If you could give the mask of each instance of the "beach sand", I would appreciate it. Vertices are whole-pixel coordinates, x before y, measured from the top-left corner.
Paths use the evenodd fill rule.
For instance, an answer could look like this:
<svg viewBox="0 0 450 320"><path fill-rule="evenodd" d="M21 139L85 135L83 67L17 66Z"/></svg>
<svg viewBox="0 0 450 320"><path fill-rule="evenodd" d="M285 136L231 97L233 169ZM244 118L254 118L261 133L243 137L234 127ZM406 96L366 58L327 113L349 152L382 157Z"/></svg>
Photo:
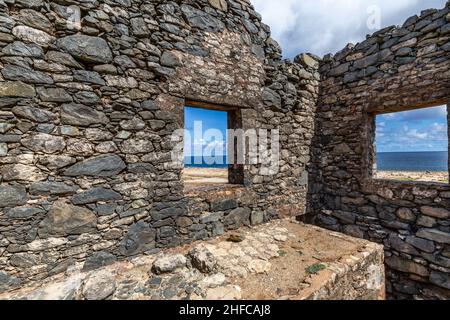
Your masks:
<svg viewBox="0 0 450 320"><path fill-rule="evenodd" d="M449 173L445 171L441 172L420 172L386 171L378 171L374 177L374 178L379 179L395 180L408 181L421 181L430 182L449 183Z"/></svg>
<svg viewBox="0 0 450 320"><path fill-rule="evenodd" d="M203 185L226 184L228 183L228 168L185 168L183 171L183 180L186 184Z"/></svg>

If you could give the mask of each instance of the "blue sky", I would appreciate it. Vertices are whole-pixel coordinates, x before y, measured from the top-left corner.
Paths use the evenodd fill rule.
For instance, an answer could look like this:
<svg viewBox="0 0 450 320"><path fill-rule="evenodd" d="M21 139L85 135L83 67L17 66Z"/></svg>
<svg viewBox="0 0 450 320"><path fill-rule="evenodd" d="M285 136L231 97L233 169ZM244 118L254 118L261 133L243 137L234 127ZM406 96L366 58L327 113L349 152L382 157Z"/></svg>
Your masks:
<svg viewBox="0 0 450 320"><path fill-rule="evenodd" d="M227 112L188 107L185 108L185 109L185 128L189 133L191 137L191 144L185 136L185 143L184 152L185 156L197 156L202 155L202 150L206 152L209 155L226 155L226 146ZM200 123L197 123L197 135L195 128L195 122L198 122L201 121L201 131L200 128ZM215 128L217 132L209 130Z"/></svg>
<svg viewBox="0 0 450 320"><path fill-rule="evenodd" d="M376 117L376 144L378 152L402 152L425 151L444 151L448 150L447 115L446 106L421 109L403 112L380 115Z"/></svg>

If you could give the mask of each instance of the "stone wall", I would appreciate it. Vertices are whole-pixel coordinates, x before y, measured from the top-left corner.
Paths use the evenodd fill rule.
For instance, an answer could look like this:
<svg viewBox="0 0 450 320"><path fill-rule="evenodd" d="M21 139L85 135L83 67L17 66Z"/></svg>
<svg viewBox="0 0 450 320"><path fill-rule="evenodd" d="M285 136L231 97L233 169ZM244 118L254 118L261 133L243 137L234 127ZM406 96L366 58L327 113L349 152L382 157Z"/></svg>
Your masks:
<svg viewBox="0 0 450 320"><path fill-rule="evenodd" d="M362 42L355 45L350 45L333 56L326 56L322 62L320 70L322 76L313 152L314 166L311 170L310 199L311 208L309 218L316 223L327 228L374 241L385 245L388 283L388 297L402 299L415 297L448 299L450 294L450 187L445 184L422 183L376 180L372 178L374 160L375 114L408 110L420 107L441 105L450 103L450 1L444 8L440 10L430 9L410 18L400 27L389 27L375 33Z"/></svg>
<svg viewBox="0 0 450 320"><path fill-rule="evenodd" d="M247 0L201 0L179 1L139 0L32 0L0 0L0 291L11 289L27 281L41 279L65 270L88 259L91 265L99 266L142 253L147 253L220 234L227 228L235 228L242 224L259 223L278 216L299 215L304 212L308 180L306 169L309 164L319 77L317 58L303 54L293 62L282 61L279 46L270 37L270 31ZM182 169L171 162L172 133L183 126L183 109L186 99L238 107L244 128L280 129L281 151L281 170L270 176L259 164L244 166L244 184L237 188L252 197L252 201L236 200L235 191L222 191L219 201L204 200L202 192L186 193L181 178ZM77 25L75 8L68 5L78 5L82 24ZM221 218L211 221L215 214Z"/></svg>

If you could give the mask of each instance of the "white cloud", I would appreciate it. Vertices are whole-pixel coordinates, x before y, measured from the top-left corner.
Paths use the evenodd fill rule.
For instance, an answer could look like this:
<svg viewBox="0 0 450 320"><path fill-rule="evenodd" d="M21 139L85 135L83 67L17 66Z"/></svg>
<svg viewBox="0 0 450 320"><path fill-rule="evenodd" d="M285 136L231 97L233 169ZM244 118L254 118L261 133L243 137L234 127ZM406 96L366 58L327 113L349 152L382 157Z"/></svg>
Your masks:
<svg viewBox="0 0 450 320"><path fill-rule="evenodd" d="M373 16L367 9L377 6L380 10L382 27L394 24L402 24L410 15L419 14L421 10L433 7L438 8L444 7L446 0L397 0L393 1L379 0L279 0L275 1L267 0L251 0L257 11L263 15L263 21L271 27L273 38L281 43L285 56L291 58L302 52L309 52L321 55L338 51L350 42L355 43L365 39L366 34L372 33L377 30L370 30L367 25L367 21Z"/></svg>

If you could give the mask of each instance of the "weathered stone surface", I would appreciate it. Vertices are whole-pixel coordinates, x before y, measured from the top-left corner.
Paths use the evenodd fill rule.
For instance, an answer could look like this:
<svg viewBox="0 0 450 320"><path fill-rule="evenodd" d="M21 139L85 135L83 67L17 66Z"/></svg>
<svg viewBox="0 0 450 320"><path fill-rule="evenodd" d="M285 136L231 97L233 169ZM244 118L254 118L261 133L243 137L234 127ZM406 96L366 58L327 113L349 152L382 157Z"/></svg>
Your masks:
<svg viewBox="0 0 450 320"><path fill-rule="evenodd" d="M111 273L107 271L102 270L93 273L84 281L82 293L83 297L87 300L105 300L113 294L116 289L116 282L114 277Z"/></svg>
<svg viewBox="0 0 450 320"><path fill-rule="evenodd" d="M184 16L192 26L208 32L220 32L224 30L224 23L203 11L197 9L189 5L182 5L181 10Z"/></svg>
<svg viewBox="0 0 450 320"><path fill-rule="evenodd" d="M110 265L117 261L117 257L114 255L110 253L103 251L98 251L100 252L96 252L92 255L87 258L86 261L83 266L83 271L87 272L88 271L94 270L102 267Z"/></svg>
<svg viewBox="0 0 450 320"><path fill-rule="evenodd" d="M56 45L62 50L70 54L81 61L89 63L96 63L101 64L108 63L112 61L112 53L110 48L105 40L101 38L88 36L84 35L75 35L69 36L57 40Z"/></svg>
<svg viewBox="0 0 450 320"><path fill-rule="evenodd" d="M55 38L47 33L43 31L33 28L26 26L17 26L12 30L12 34L21 40L38 44L38 45L46 47L54 41L55 41Z"/></svg>
<svg viewBox="0 0 450 320"><path fill-rule="evenodd" d="M44 53L43 49L39 46L35 44L33 44L25 43L20 41L16 41L6 46L2 49L2 53L8 56L13 56L28 57L39 58L43 57Z"/></svg>
<svg viewBox="0 0 450 320"><path fill-rule="evenodd" d="M21 81L26 83L47 84L54 84L53 78L48 75L42 72L33 70L25 67L9 64L7 64L1 71L5 79L10 80L17 81Z"/></svg>
<svg viewBox="0 0 450 320"><path fill-rule="evenodd" d="M20 21L26 25L33 28L39 29L46 32L52 30L52 25L50 21L48 20L46 16L39 12L31 9L22 9L19 13L19 21Z"/></svg>
<svg viewBox="0 0 450 320"><path fill-rule="evenodd" d="M74 165L64 171L64 175L69 176L98 176L103 177L114 176L127 167L120 157L116 155L103 155L101 156L95 157L85 160Z"/></svg>
<svg viewBox="0 0 450 320"><path fill-rule="evenodd" d="M14 289L20 286L21 282L20 279L17 278L11 275L10 275L3 271L0 271L0 292L4 292L5 291Z"/></svg>
<svg viewBox="0 0 450 320"><path fill-rule="evenodd" d="M429 272L425 266L419 264L396 256L394 256L386 258L386 264L390 267L396 270L403 272L412 273L417 275L426 277L429 276Z"/></svg>
<svg viewBox="0 0 450 320"><path fill-rule="evenodd" d="M34 87L19 81L15 82L4 81L0 87L0 97L20 97L31 98L35 96L36 95Z"/></svg>
<svg viewBox="0 0 450 320"><path fill-rule="evenodd" d="M422 208L421 206L421 212L425 215L437 218L444 219L449 218L450 216L450 211L443 208L431 207L427 206L423 206Z"/></svg>
<svg viewBox="0 0 450 320"><path fill-rule="evenodd" d="M190 252L189 250L189 256L191 259L192 265L203 273L211 273L214 269L217 263L216 259L212 253L206 248L203 246L199 245L191 250Z"/></svg>
<svg viewBox="0 0 450 320"><path fill-rule="evenodd" d="M37 92L41 100L45 102L57 102L61 103L68 102L72 102L72 97L68 94L66 90L62 88L51 88L39 87L38 89L37 87Z"/></svg>
<svg viewBox="0 0 450 320"><path fill-rule="evenodd" d="M28 182L41 181L46 179L47 177L39 168L33 165L15 164L10 165L4 165L0 171L3 177L3 181L16 181L16 180Z"/></svg>
<svg viewBox="0 0 450 320"><path fill-rule="evenodd" d="M40 182L36 183L32 183L29 189L30 194L35 195L68 195L76 193L79 188L78 186L69 185L65 183L61 182Z"/></svg>
<svg viewBox="0 0 450 320"><path fill-rule="evenodd" d="M156 231L149 226L149 224L143 221L139 221L131 226L128 231L124 238L120 244L120 251L122 255L129 256L135 255L155 248L156 235Z"/></svg>
<svg viewBox="0 0 450 320"><path fill-rule="evenodd" d="M17 207L12 209L11 209L7 212L6 216L11 219L27 219L36 215L44 212L44 210L40 208L32 207Z"/></svg>
<svg viewBox="0 0 450 320"><path fill-rule="evenodd" d="M21 186L15 186L1 185L0 188L0 207L11 207L25 204L26 203L28 199L25 187Z"/></svg>
<svg viewBox="0 0 450 320"><path fill-rule="evenodd" d="M248 225L249 223L251 211L249 208L237 208L233 210L225 217L224 222L224 224L233 228L238 228L242 226L243 225Z"/></svg>
<svg viewBox="0 0 450 320"><path fill-rule="evenodd" d="M29 106L15 106L11 111L18 117L28 119L32 121L41 123L48 122L49 122L56 119L56 115L53 113L49 111L42 109Z"/></svg>
<svg viewBox="0 0 450 320"><path fill-rule="evenodd" d="M65 148L66 144L63 137L55 136L44 133L39 133L29 137L21 140L22 145L33 151L38 152L42 152L51 154L62 151Z"/></svg>
<svg viewBox="0 0 450 320"><path fill-rule="evenodd" d="M40 237L76 235L86 233L96 232L97 218L93 212L85 208L68 204L63 201L56 201L53 205L44 220L39 225L38 233Z"/></svg>
<svg viewBox="0 0 450 320"><path fill-rule="evenodd" d="M444 273L436 271L432 271L430 277L430 282L443 288L450 290L450 278L449 274Z"/></svg>
<svg viewBox="0 0 450 320"><path fill-rule="evenodd" d="M98 188L93 188L81 193L79 193L72 197L72 203L76 205L86 204L98 202L100 201L119 200L122 198L120 194L110 189L100 188L102 187L96 187Z"/></svg>
<svg viewBox="0 0 450 320"><path fill-rule="evenodd" d="M416 234L416 236L422 238L434 241L441 243L450 244L450 235L448 232L444 232L436 229L420 229Z"/></svg>
<svg viewBox="0 0 450 320"><path fill-rule="evenodd" d="M215 8L223 11L227 11L228 9L228 2L227 4L226 0L208 0L209 3Z"/></svg>
<svg viewBox="0 0 450 320"><path fill-rule="evenodd" d="M71 103L73 104L66 104L61 107L61 121L63 124L83 126L89 126L95 124L106 124L108 120L104 113L96 110L92 107L90 107L79 104Z"/></svg>
<svg viewBox="0 0 450 320"><path fill-rule="evenodd" d="M186 267L187 260L186 257L180 254L175 254L177 255L167 255L157 259L153 264L152 269L153 273L160 274L172 272L177 269L180 268Z"/></svg>

